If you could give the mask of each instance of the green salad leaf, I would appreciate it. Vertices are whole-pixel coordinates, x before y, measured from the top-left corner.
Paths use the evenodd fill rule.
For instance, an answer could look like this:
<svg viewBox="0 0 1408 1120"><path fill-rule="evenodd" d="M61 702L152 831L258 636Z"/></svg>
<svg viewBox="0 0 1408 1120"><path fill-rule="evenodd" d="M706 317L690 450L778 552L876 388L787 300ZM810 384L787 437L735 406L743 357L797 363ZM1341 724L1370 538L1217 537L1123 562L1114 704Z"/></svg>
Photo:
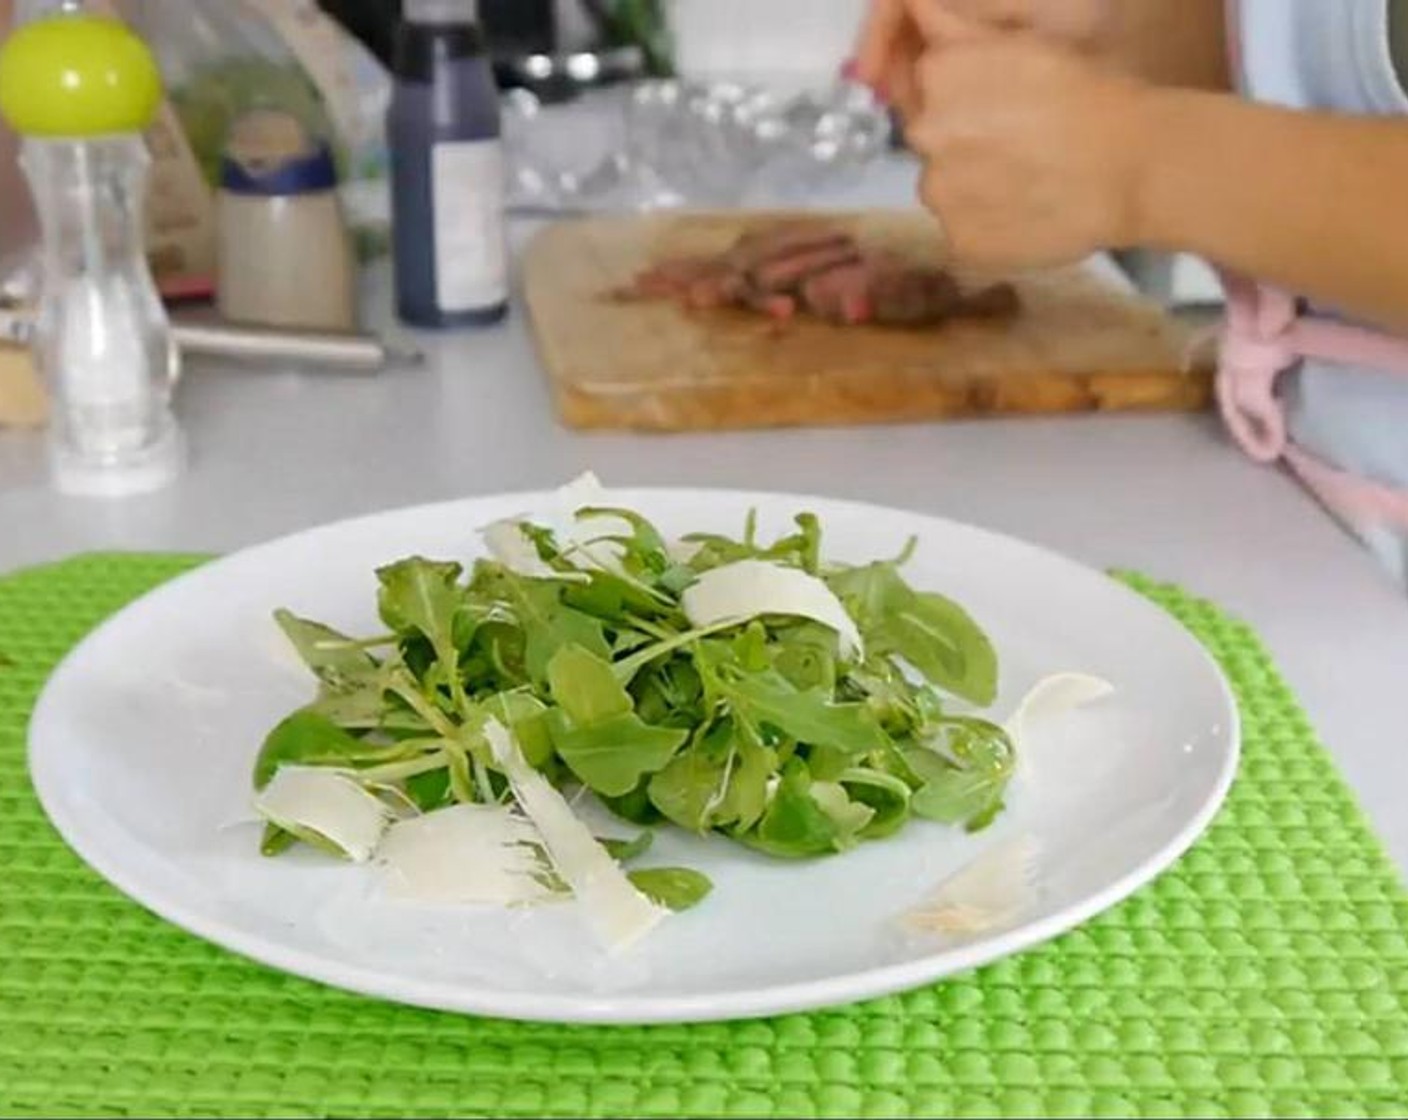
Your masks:
<svg viewBox="0 0 1408 1120"><path fill-rule="evenodd" d="M918 593L908 585L893 562L881 562L832 574L828 583L857 621L870 652L897 656L921 672L931 683L975 705L986 707L995 700L998 671L997 657L990 640L961 606L934 592Z"/></svg>
<svg viewBox="0 0 1408 1120"><path fill-rule="evenodd" d="M644 776L663 769L688 737L688 732L649 726L633 714L622 715L591 726L573 726L559 708L548 716L553 742L560 756L574 775L593 791L612 797L624 796L632 791Z"/></svg>
<svg viewBox="0 0 1408 1120"><path fill-rule="evenodd" d="M653 845L654 833L649 831L643 831L634 840L607 839L600 841L611 856L619 863L625 864L646 854Z"/></svg>
<svg viewBox="0 0 1408 1120"><path fill-rule="evenodd" d="M1001 810L1005 791L1015 768L1015 752L1007 733L996 725L975 719L954 719L942 727L935 742L909 750L905 758L925 782L912 798L912 809L917 816L946 824L961 824L974 832L989 824Z"/></svg>
<svg viewBox="0 0 1408 1120"><path fill-rule="evenodd" d="M281 767L286 765L348 767L363 763L384 761L394 752L388 747L369 742L346 731L315 710L304 709L289 716L269 733L257 758L254 771L255 789L264 789Z"/></svg>
<svg viewBox="0 0 1408 1120"><path fill-rule="evenodd" d="M378 664L367 643L359 642L325 625L298 617L286 610L275 611L276 622L305 663L324 684L339 690L352 688L375 674Z"/></svg>
<svg viewBox="0 0 1408 1120"><path fill-rule="evenodd" d="M633 698L618 681L610 662L575 644L566 644L553 655L547 669L547 679L551 698L559 707L567 720L577 726L590 726L631 714L634 708Z"/></svg>
<svg viewBox="0 0 1408 1120"><path fill-rule="evenodd" d="M686 911L698 905L710 894L713 888L712 882L703 874L687 868L651 868L628 872L628 878L648 898L674 912Z"/></svg>
<svg viewBox="0 0 1408 1120"><path fill-rule="evenodd" d="M778 858L797 859L826 855L842 849L848 836L853 836L866 822L853 817L847 819L846 806L834 798L818 799L809 773L804 763L794 758L785 768L756 831L744 837L751 846Z"/></svg>

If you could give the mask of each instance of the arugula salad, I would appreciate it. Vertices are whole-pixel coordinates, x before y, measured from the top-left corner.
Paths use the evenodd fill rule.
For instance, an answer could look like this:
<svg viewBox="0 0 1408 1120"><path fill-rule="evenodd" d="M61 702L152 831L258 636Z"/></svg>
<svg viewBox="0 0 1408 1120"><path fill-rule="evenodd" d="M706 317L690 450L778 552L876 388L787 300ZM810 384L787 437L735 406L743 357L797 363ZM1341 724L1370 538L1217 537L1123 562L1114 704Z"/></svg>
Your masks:
<svg viewBox="0 0 1408 1120"><path fill-rule="evenodd" d="M912 587L902 573L911 551L856 566L827 559L822 524L803 511L785 536L762 540L751 515L736 537L701 533L670 540L640 512L615 507L590 475L561 492L553 524L509 520L481 530L489 556L469 564L412 557L378 570L380 634L354 636L281 610L275 619L319 684L316 699L272 728L254 764L255 807L264 823L263 852L273 857L302 842L349 860L379 864L389 894L435 904L526 905L576 897L601 943L618 948L639 939L669 912L695 906L711 889L706 877L688 868L639 867L657 825L714 835L781 860L815 860L889 837L919 819L975 832L1000 814L1016 758L1010 730L981 715L996 699L999 663L991 641L963 607L933 589ZM575 801L589 792L636 838L599 838L580 818Z"/></svg>

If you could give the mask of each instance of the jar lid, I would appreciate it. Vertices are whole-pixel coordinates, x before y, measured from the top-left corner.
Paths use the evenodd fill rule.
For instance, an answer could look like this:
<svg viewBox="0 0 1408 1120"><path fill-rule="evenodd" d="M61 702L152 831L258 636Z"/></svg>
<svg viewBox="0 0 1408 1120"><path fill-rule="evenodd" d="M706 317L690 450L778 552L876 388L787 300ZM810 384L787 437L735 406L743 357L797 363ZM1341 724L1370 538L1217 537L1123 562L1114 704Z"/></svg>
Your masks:
<svg viewBox="0 0 1408 1120"><path fill-rule="evenodd" d="M20 135L44 138L84 138L144 131L154 120L162 99L161 78L155 59L143 40L117 19L80 12L63 12L22 25L0 47L0 113Z"/></svg>
<svg viewBox="0 0 1408 1120"><path fill-rule="evenodd" d="M337 185L336 166L330 146L313 138L305 127L290 113L274 110L255 110L240 117L232 127L221 162L221 189L233 194L275 197L332 191Z"/></svg>

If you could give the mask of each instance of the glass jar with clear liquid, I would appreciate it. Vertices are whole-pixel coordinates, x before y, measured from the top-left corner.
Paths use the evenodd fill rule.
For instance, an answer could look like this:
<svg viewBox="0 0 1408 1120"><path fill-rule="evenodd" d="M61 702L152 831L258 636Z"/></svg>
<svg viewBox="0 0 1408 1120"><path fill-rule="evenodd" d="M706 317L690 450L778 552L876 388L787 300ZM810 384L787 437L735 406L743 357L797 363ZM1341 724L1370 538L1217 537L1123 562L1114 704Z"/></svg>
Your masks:
<svg viewBox="0 0 1408 1120"><path fill-rule="evenodd" d="M142 136L160 102L160 81L150 51L123 23L68 6L56 14L25 24L0 49L0 110L23 138L21 158L38 214L41 234L39 311L33 345L51 400L51 444L55 483L65 493L117 496L155 490L174 479L182 464L182 444L170 404L180 362L170 326L146 259L144 221L149 156Z"/></svg>

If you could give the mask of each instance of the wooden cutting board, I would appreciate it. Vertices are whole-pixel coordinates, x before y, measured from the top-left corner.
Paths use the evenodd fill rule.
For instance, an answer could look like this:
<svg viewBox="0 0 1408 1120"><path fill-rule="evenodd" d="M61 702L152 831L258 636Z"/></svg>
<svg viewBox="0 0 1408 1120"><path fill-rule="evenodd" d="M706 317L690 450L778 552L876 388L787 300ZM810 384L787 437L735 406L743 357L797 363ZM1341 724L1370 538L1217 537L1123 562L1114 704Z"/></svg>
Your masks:
<svg viewBox="0 0 1408 1120"><path fill-rule="evenodd" d="M526 255L524 281L532 322L561 418L572 427L669 431L898 422L985 415L1200 409L1210 403L1211 373L1207 367L1187 368L1195 336L1154 307L1102 282L1082 267L1015 277L1024 305L1023 315L1011 324L961 323L919 330L837 326L804 318L783 327L744 310L688 313L669 303L620 303L609 293L661 256L721 251L749 226L794 215L746 215L734 213L590 219L556 225L539 234ZM930 259L945 255L936 224L921 213L868 212L833 216L871 245ZM966 275L964 282L981 283L994 278Z"/></svg>
<svg viewBox="0 0 1408 1120"><path fill-rule="evenodd" d="M26 428L40 427L46 422L48 411L47 397L36 373L30 350L0 343L0 430L8 426Z"/></svg>

